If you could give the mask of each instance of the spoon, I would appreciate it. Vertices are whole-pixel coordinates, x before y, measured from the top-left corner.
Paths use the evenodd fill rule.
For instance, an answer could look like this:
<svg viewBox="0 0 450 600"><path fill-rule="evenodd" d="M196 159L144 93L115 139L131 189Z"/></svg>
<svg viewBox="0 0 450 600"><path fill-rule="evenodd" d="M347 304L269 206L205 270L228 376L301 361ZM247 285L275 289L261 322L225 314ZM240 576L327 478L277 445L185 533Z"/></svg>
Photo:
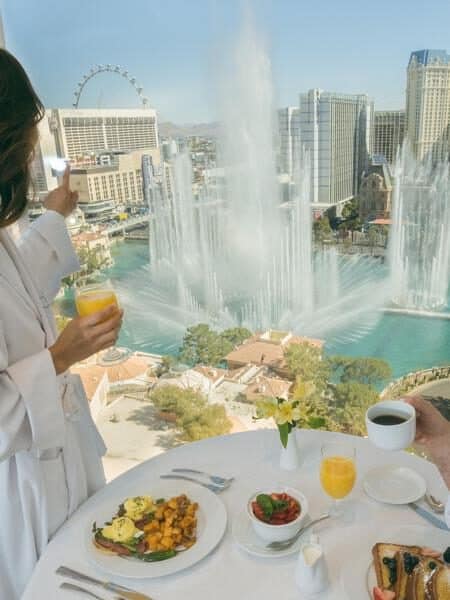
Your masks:
<svg viewBox="0 0 450 600"><path fill-rule="evenodd" d="M282 541L278 541L272 542L265 546L266 549L277 550L283 550L288 548L308 529L314 525L326 519L330 518L331 515L327 513L311 521L302 528L292 537L286 540Z"/></svg>
<svg viewBox="0 0 450 600"><path fill-rule="evenodd" d="M445 509L445 505L434 497L433 495L426 493L424 497L426 502L434 512L441 514L444 513Z"/></svg>

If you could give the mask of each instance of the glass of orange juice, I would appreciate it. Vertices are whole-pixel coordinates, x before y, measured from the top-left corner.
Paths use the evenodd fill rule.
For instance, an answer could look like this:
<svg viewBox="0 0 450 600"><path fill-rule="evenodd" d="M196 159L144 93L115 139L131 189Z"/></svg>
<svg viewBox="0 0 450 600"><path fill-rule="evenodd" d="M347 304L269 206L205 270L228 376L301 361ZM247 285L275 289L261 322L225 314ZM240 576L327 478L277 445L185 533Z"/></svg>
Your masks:
<svg viewBox="0 0 450 600"><path fill-rule="evenodd" d="M76 294L75 299L77 311L80 317L88 316L104 309L111 305L119 306L116 294L109 279L102 282L84 286L76 289Z"/></svg>
<svg viewBox="0 0 450 600"><path fill-rule="evenodd" d="M75 297L75 302L77 310L79 316L85 317L105 309L110 305L114 305L119 309L119 304L117 296L113 286L110 280L104 280L100 282L76 288ZM103 353L98 361L106 366L120 363L127 359L130 354L129 350L124 348L120 349L114 346Z"/></svg>
<svg viewBox="0 0 450 600"><path fill-rule="evenodd" d="M354 486L356 479L356 468L355 461L356 453L355 448L348 444L344 443L331 443L322 446L321 453L320 479L323 490L333 499L333 503L330 509L330 513L334 516L340 516L343 514L341 501L350 494Z"/></svg>

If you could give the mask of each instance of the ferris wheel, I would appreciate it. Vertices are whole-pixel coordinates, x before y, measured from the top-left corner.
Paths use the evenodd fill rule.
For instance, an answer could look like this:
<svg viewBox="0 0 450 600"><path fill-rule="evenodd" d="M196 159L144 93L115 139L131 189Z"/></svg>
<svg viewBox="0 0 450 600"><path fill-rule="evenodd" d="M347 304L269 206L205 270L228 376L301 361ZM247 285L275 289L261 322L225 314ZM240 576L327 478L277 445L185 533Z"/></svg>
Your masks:
<svg viewBox="0 0 450 600"><path fill-rule="evenodd" d="M78 82L76 91L74 93L74 101L72 105L74 108L78 108L79 102L83 91L87 83L98 74L106 72L116 74L126 79L136 92L144 108L149 106L149 101L147 97L143 95L143 89L137 82L135 77L131 76L129 72L118 65L106 64L108 65L96 65L90 69L90 71L82 77L82 79Z"/></svg>

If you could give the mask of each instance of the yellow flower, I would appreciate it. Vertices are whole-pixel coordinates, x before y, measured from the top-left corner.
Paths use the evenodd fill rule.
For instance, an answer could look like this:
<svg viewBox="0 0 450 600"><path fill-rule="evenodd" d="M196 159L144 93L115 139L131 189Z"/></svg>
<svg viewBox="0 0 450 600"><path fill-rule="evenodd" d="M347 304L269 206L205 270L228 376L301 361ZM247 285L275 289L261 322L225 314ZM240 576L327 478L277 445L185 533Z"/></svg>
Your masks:
<svg viewBox="0 0 450 600"><path fill-rule="evenodd" d="M300 400L308 398L315 390L315 384L310 381L304 381L297 379L294 390L294 395L295 399Z"/></svg>
<svg viewBox="0 0 450 600"><path fill-rule="evenodd" d="M286 423L291 423L295 420L298 413L298 408L294 408L291 402L285 401L278 406L275 416L275 420L278 425L282 425Z"/></svg>
<svg viewBox="0 0 450 600"><path fill-rule="evenodd" d="M271 418L275 416L277 409L277 403L275 399L265 399L257 402L256 404L257 418Z"/></svg>

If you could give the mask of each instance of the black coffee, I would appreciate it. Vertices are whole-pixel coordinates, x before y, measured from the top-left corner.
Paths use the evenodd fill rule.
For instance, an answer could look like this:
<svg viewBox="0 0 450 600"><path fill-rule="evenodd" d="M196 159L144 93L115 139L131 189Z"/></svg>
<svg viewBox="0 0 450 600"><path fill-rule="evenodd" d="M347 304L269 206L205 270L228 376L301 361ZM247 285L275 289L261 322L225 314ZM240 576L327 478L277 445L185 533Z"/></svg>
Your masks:
<svg viewBox="0 0 450 600"><path fill-rule="evenodd" d="M408 418L392 414L386 414L382 415L379 415L371 419L373 423L380 425L387 425L385 426L393 425L397 425L406 422Z"/></svg>

